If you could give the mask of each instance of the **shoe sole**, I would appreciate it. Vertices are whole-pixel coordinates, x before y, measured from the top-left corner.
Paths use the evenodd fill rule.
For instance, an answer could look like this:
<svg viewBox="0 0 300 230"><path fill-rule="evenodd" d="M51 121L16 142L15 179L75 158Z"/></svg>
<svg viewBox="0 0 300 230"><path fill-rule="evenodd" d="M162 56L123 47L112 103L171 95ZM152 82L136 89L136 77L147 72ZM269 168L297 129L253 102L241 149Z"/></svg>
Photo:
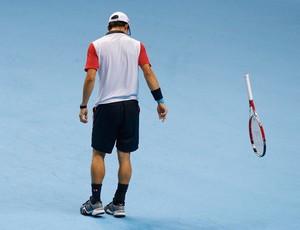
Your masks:
<svg viewBox="0 0 300 230"><path fill-rule="evenodd" d="M98 217L106 213L105 212L103 209L96 209L91 212L88 212L84 207L81 211L81 214L87 216L91 216Z"/></svg>
<svg viewBox="0 0 300 230"><path fill-rule="evenodd" d="M125 217L125 213L116 213L115 212L114 217L118 218L122 218Z"/></svg>
<svg viewBox="0 0 300 230"><path fill-rule="evenodd" d="M106 213L105 212L103 209L98 209L100 210L94 209L96 210L92 210L94 211L90 214L93 216L100 216Z"/></svg>
<svg viewBox="0 0 300 230"><path fill-rule="evenodd" d="M117 218L121 218L126 216L124 211L118 211L112 212L112 211L108 209L104 211L106 212L106 213L110 215L112 215Z"/></svg>

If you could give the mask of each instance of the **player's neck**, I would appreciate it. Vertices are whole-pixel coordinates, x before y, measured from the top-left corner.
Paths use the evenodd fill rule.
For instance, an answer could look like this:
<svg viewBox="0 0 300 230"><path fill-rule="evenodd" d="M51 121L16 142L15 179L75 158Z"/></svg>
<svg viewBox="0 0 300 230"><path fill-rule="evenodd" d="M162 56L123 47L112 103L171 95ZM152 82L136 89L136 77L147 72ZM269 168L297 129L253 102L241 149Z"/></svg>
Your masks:
<svg viewBox="0 0 300 230"><path fill-rule="evenodd" d="M126 33L126 28L124 27L115 27L111 28L110 32L113 31L120 31Z"/></svg>

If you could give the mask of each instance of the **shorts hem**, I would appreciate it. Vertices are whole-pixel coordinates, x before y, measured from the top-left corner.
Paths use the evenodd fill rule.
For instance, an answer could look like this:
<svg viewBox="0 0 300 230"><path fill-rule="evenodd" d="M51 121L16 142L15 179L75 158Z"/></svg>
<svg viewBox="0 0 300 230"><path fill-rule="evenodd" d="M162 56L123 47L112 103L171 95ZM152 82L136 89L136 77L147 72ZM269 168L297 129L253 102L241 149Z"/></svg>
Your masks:
<svg viewBox="0 0 300 230"><path fill-rule="evenodd" d="M91 146L92 148L98 151L103 153L110 154L112 153L112 150L108 151L110 150L104 150L106 151L102 150L100 150L102 149L94 146Z"/></svg>
<svg viewBox="0 0 300 230"><path fill-rule="evenodd" d="M126 152L130 152L128 153L134 152L138 150L138 147L133 149L127 150L129 149L125 149L125 150L121 148L117 148L117 147L115 148L119 151Z"/></svg>

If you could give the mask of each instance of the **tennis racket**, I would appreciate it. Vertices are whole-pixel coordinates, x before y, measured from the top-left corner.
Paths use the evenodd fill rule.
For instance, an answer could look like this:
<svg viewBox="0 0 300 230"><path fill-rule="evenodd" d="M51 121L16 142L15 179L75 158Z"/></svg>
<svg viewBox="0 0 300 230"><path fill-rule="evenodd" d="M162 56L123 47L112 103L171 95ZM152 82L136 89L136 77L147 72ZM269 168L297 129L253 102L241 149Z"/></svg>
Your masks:
<svg viewBox="0 0 300 230"><path fill-rule="evenodd" d="M266 139L264 129L259 117L256 111L253 99L251 87L250 82L249 74L245 74L244 77L245 79L248 92L249 104L249 111L250 115L249 122L249 134L252 147L255 153L258 157L262 157L265 155L266 151Z"/></svg>

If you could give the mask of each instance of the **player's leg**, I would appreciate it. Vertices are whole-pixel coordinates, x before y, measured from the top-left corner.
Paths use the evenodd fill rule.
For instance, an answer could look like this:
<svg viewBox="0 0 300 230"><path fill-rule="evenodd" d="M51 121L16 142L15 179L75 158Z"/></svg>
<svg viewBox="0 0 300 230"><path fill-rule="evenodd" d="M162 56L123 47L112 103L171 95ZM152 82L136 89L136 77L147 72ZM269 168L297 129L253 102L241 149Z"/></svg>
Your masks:
<svg viewBox="0 0 300 230"><path fill-rule="evenodd" d="M132 172L132 170L130 158L130 153L128 152L123 152L119 150L118 151L118 158L119 162L118 179L119 183L112 202L105 207L105 211L109 214L111 214L115 216L116 217L124 217L125 215L125 198L129 183L131 178Z"/></svg>
<svg viewBox="0 0 300 230"><path fill-rule="evenodd" d="M91 166L91 178L92 184L102 184L105 174L105 160L104 162L105 156L106 154L94 149L93 150L93 154Z"/></svg>
<svg viewBox="0 0 300 230"><path fill-rule="evenodd" d="M119 165L118 176L118 180L120 184L129 184L131 178L132 172L132 168L130 158L130 153L128 152L123 152L119 150L118 151L118 157Z"/></svg>
<svg viewBox="0 0 300 230"><path fill-rule="evenodd" d="M121 217L125 216L125 198L129 183L131 178L132 172L131 162L130 157L130 153L138 149L139 135L139 109L138 102L134 100L122 102L123 109L122 112L122 124L118 130L118 136L116 146L118 150L118 159L119 163L118 178L118 186L116 191L112 202L105 207L105 211L110 214L112 214L116 217Z"/></svg>
<svg viewBox="0 0 300 230"><path fill-rule="evenodd" d="M102 182L105 175L105 164L104 160L105 156L105 153L103 153L94 149L93 154L91 166L91 179L92 195L89 200L82 205L80 209L81 213L81 214L86 215L101 216L100 215L104 214L104 210L103 205L101 199L101 194Z"/></svg>

